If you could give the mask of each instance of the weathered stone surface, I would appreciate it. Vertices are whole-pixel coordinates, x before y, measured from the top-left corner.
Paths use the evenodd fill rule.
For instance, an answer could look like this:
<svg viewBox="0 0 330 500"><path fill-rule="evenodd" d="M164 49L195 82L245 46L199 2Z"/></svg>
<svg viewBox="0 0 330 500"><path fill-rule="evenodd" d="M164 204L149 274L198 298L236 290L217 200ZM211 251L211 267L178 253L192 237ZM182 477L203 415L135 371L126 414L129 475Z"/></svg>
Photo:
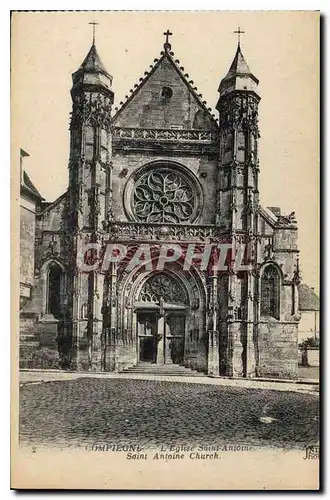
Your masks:
<svg viewBox="0 0 330 500"><path fill-rule="evenodd" d="M172 58L165 57L159 63L150 76L126 106L115 116L114 123L116 126L150 128L161 128L170 129L173 127L177 127L185 129L204 129L208 130L214 128L214 125L200 104L191 92L188 86L177 70Z"/></svg>
<svg viewBox="0 0 330 500"><path fill-rule="evenodd" d="M269 377L296 378L298 374L298 350L297 346L298 334L298 328L297 323L283 323L270 320L266 322L259 323L258 346L259 370L259 376Z"/></svg>

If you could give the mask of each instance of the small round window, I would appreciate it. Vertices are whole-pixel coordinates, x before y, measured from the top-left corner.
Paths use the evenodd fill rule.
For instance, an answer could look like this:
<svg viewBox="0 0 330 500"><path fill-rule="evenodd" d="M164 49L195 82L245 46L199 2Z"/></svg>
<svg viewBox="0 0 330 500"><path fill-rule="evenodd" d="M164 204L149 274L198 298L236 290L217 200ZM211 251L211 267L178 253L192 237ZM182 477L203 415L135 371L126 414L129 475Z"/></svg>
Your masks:
<svg viewBox="0 0 330 500"><path fill-rule="evenodd" d="M173 94L173 90L169 87L163 87L161 94L161 97L164 99L169 99L171 98Z"/></svg>

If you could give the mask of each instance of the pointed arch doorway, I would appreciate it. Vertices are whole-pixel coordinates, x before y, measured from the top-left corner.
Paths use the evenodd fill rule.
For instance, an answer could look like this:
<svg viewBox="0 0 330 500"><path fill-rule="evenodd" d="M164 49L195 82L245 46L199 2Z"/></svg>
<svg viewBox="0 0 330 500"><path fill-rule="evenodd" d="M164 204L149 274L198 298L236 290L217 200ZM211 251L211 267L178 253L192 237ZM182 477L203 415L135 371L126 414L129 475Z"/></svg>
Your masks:
<svg viewBox="0 0 330 500"><path fill-rule="evenodd" d="M135 309L137 316L137 357L139 362L147 362L157 364L182 364L184 361L184 354L186 326L186 318L188 302L188 295L181 282L171 276L163 274L155 274L145 282L140 292L138 301L135 305Z"/></svg>

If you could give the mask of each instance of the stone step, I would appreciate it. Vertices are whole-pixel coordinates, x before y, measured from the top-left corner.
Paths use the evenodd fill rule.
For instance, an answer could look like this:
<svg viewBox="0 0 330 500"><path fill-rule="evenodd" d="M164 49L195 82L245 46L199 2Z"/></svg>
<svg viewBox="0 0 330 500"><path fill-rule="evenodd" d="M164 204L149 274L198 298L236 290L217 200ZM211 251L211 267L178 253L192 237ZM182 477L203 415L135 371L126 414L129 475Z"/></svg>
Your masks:
<svg viewBox="0 0 330 500"><path fill-rule="evenodd" d="M142 372L138 371L130 370L123 370L122 374L123 373L141 375L145 374L148 375L162 376L183 377L202 377L206 375L202 373L201 373L187 372L189 373L177 372L171 372L173 371L165 372L158 372L150 371L146 370Z"/></svg>
<svg viewBox="0 0 330 500"><path fill-rule="evenodd" d="M147 365L139 365L139 364L133 367L136 370L143 370L148 369L156 371L167 370L183 371L184 372L188 370L189 371L196 371L186 367L178 365L151 365L153 364Z"/></svg>
<svg viewBox="0 0 330 500"><path fill-rule="evenodd" d="M153 370L157 371L166 370L172 370L186 372L187 370L190 371L198 371L196 370L192 370L189 368L184 368L186 367L175 365L173 366L169 365L171 366L164 365L166 366L141 366L137 365L132 367L133 368L136 370Z"/></svg>
<svg viewBox="0 0 330 500"><path fill-rule="evenodd" d="M197 377L205 376L205 374L185 367L180 365L171 364L165 365L160 365L148 363L140 364L123 370L123 373L149 374L157 375L174 376L183 376L192 377L199 376Z"/></svg>

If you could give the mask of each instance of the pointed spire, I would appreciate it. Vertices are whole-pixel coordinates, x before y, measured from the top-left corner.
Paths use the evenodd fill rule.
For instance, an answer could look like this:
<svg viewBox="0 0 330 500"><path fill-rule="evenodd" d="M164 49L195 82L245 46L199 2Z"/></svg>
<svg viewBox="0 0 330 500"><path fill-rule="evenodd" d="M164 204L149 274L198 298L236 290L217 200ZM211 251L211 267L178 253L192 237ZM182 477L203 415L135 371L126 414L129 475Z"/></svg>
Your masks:
<svg viewBox="0 0 330 500"><path fill-rule="evenodd" d="M229 70L227 74L224 79L228 79L238 75L246 75L251 76L255 78L250 69L243 55L241 50L240 43L238 43L238 45L236 53Z"/></svg>
<svg viewBox="0 0 330 500"><path fill-rule="evenodd" d="M238 42L236 53L228 72L224 78L222 79L218 90L220 93L220 98L224 95L226 95L230 92L237 90L246 90L255 92L259 81L254 75L251 71L243 55L240 44L240 40ZM236 33L242 33L241 31Z"/></svg>
<svg viewBox="0 0 330 500"><path fill-rule="evenodd" d="M112 76L108 72L105 67L99 55L95 45L95 34L93 37L93 43L87 55L80 66L78 70L72 74L73 89L82 84L90 85L94 85L99 87L103 87L112 92L111 90L112 82Z"/></svg>
<svg viewBox="0 0 330 500"><path fill-rule="evenodd" d="M88 53L80 67L80 69L82 69L87 72L100 72L109 75L97 51L95 44L95 39L93 39L93 43Z"/></svg>
<svg viewBox="0 0 330 500"><path fill-rule="evenodd" d="M88 53L77 72L74 75L79 73L79 77L83 73L91 73L95 74L100 73L112 80L112 78L106 69L97 51L95 43L96 33L96 27L99 23L94 21L89 23L93 28L92 45Z"/></svg>

